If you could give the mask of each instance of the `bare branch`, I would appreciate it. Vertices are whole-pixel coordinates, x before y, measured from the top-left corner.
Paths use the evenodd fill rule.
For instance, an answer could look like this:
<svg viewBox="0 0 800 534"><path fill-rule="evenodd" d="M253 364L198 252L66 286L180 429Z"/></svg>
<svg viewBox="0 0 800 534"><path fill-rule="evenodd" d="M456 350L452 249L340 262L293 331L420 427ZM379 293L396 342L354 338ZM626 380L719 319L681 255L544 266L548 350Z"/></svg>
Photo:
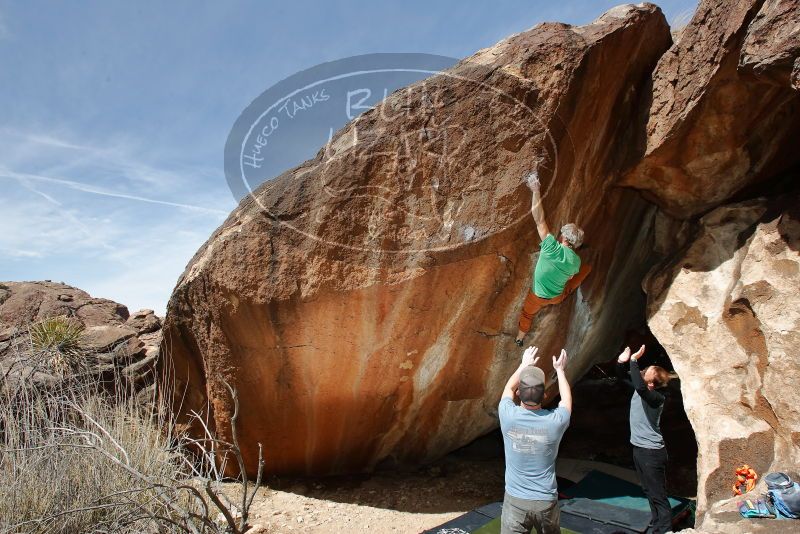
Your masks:
<svg viewBox="0 0 800 534"><path fill-rule="evenodd" d="M216 492L211 487L211 480L207 480L205 488L209 497L224 516L233 534L241 534L241 532L237 526L236 522L228 508L221 502Z"/></svg>
<svg viewBox="0 0 800 534"><path fill-rule="evenodd" d="M258 467L257 476L254 487L246 506L243 511L243 523L242 528L246 527L246 523L247 515L249 515L249 510L252 504L262 480L263 468L265 464L263 457L262 450L263 448L261 443L259 441L258 445L259 451L259 460Z"/></svg>
<svg viewBox="0 0 800 534"><path fill-rule="evenodd" d="M223 380L224 384L228 390L232 398L234 405L234 412L231 418L231 432L233 444L233 451L236 458L241 479L242 491L241 516L242 516L242 527L246 526L247 522L248 480L244 459L239 445L237 424L240 406L237 391L227 381Z"/></svg>
<svg viewBox="0 0 800 534"><path fill-rule="evenodd" d="M27 524L40 523L44 523L63 516L73 514L89 511L111 508L119 506L126 506L126 503L113 502L115 503L101 504L78 508L74 508L55 513L44 517L22 522L12 525L15 527L20 527Z"/></svg>
<svg viewBox="0 0 800 534"><path fill-rule="evenodd" d="M109 432L101 425L82 409L72 402L72 408L85 418L87 419L104 434L108 437L118 450L124 455L126 464L130 465L130 458L128 454L123 447L119 444L117 440L113 438Z"/></svg>

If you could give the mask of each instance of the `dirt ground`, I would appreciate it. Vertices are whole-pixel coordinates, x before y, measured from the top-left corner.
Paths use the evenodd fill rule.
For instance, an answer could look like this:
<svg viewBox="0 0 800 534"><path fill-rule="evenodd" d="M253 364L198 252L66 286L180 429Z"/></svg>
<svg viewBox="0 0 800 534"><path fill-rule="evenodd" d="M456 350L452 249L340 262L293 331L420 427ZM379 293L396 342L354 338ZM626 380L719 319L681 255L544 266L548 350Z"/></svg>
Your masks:
<svg viewBox="0 0 800 534"><path fill-rule="evenodd" d="M250 522L255 528L251 532L289 533L357 533L366 532L378 534L401 533L418 533L437 526L475 508L502 499L504 468L501 448L498 452L496 443L491 441L451 455L432 465L421 469L380 472L372 475L337 477L318 479L275 479L259 489L250 512ZM237 492L237 485L229 484L225 490L232 498Z"/></svg>
<svg viewBox="0 0 800 534"><path fill-rule="evenodd" d="M383 471L374 474L310 479L296 478L272 478L258 490L250 514L251 533L373 533L378 534L419 533L440 525L471 510L502 499L504 488L504 466L502 437L498 431L483 437L429 466L415 469ZM603 447L605 462L597 462L597 450L588 455L584 445L571 452L580 452L577 456L560 455L556 467L558 475L568 480L577 481L594 468L637 484L636 473ZM227 484L225 490L234 501L239 503L238 484ZM565 436L561 446L566 450L576 449ZM571 441L585 441L585 434ZM675 493L692 498L692 493Z"/></svg>

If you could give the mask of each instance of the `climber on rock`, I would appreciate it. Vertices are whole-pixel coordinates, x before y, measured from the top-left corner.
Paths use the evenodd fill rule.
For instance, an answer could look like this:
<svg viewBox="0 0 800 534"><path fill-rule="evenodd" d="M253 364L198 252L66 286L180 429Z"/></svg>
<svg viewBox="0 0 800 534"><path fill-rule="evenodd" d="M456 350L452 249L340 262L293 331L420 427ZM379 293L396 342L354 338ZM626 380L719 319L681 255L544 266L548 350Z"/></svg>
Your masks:
<svg viewBox="0 0 800 534"><path fill-rule="evenodd" d="M535 172L527 178L527 183L532 192L531 213L534 219L541 241L540 247L541 251L534 271L531 289L525 300L519 322L519 330L514 342L522 348L524 337L530 329L533 318L543 307L560 303L579 286L590 270L590 266L582 266L580 257L575 251L583 242L584 233L577 225L570 223L562 227L558 240L552 235L545 219L540 190L540 183Z"/></svg>
<svg viewBox="0 0 800 534"><path fill-rule="evenodd" d="M630 427L630 442L633 447L633 458L637 474L651 509L651 520L647 532L658 534L671 531L671 510L666 491L666 466L668 457L660 427L660 419L666 398L664 391L670 380L669 373L662 367L651 365L640 371L638 361L645 351L645 344L633 355L629 346L617 357L617 377L626 382L629 374L634 391L631 398L629 419Z"/></svg>

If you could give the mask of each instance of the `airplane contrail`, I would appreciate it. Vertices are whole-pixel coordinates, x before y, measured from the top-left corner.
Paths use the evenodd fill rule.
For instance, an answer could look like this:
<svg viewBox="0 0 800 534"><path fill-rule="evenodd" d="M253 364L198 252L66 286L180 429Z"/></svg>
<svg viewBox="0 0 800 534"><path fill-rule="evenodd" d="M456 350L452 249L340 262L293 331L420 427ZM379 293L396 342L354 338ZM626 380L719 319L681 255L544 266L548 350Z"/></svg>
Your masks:
<svg viewBox="0 0 800 534"><path fill-rule="evenodd" d="M5 170L0 170L0 177L3 177L20 181L35 181L51 183L64 186L79 191L98 195L144 202L204 212L224 215L228 215L227 211L188 204L162 200L115 192L95 187L84 183L63 179L25 173L21 173Z"/></svg>
<svg viewBox="0 0 800 534"><path fill-rule="evenodd" d="M59 213L67 219L89 238L96 238L95 234L80 220L67 210L60 210ZM42 197L48 202L63 209L63 204L49 195L39 190L29 183L22 180L19 180L22 186L36 194ZM102 247L109 250L113 250L113 247L101 240L99 242Z"/></svg>

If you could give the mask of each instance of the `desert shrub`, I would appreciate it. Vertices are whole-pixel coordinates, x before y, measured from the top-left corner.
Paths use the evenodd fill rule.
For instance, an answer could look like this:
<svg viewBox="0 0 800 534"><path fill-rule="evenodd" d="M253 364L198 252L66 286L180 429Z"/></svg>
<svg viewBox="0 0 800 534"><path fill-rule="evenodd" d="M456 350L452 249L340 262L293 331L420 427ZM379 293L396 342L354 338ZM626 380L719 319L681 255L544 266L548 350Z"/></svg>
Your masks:
<svg viewBox="0 0 800 534"><path fill-rule="evenodd" d="M29 332L32 350L42 359L42 363L50 370L61 375L67 375L71 373L85 371L87 365L85 355L80 347L80 341L84 328L80 322L66 317L61 316L43 319L31 325Z"/></svg>
<svg viewBox="0 0 800 534"><path fill-rule="evenodd" d="M154 493L173 486L175 481L186 477L179 452L175 451L161 421L142 417L139 409L130 398L109 398L105 392L86 386L65 389L43 388L22 383L13 390L5 387L0 398L0 420L2 424L2 449L0 453L0 526L19 532L81 532L103 530L118 531L122 528L146 532L161 530L157 517L173 515L156 497ZM169 496L182 506L192 504L178 495Z"/></svg>
<svg viewBox="0 0 800 534"><path fill-rule="evenodd" d="M217 488L222 479L213 458L238 453L238 449L216 441L211 435L199 442L174 433L175 426L161 400L167 396L154 394L145 412L133 392L119 387L110 392L107 387L73 376L57 382L37 382L35 373L21 373L12 380L8 376L0 386L0 532L29 533L126 532L191 532L195 533L242 532L246 529L247 503L239 512ZM76 330L49 322L36 335L31 327L31 350L35 355L52 350L63 351L64 341L76 337ZM201 454L188 454L187 444L192 444ZM84 357L77 348L76 357Z"/></svg>

